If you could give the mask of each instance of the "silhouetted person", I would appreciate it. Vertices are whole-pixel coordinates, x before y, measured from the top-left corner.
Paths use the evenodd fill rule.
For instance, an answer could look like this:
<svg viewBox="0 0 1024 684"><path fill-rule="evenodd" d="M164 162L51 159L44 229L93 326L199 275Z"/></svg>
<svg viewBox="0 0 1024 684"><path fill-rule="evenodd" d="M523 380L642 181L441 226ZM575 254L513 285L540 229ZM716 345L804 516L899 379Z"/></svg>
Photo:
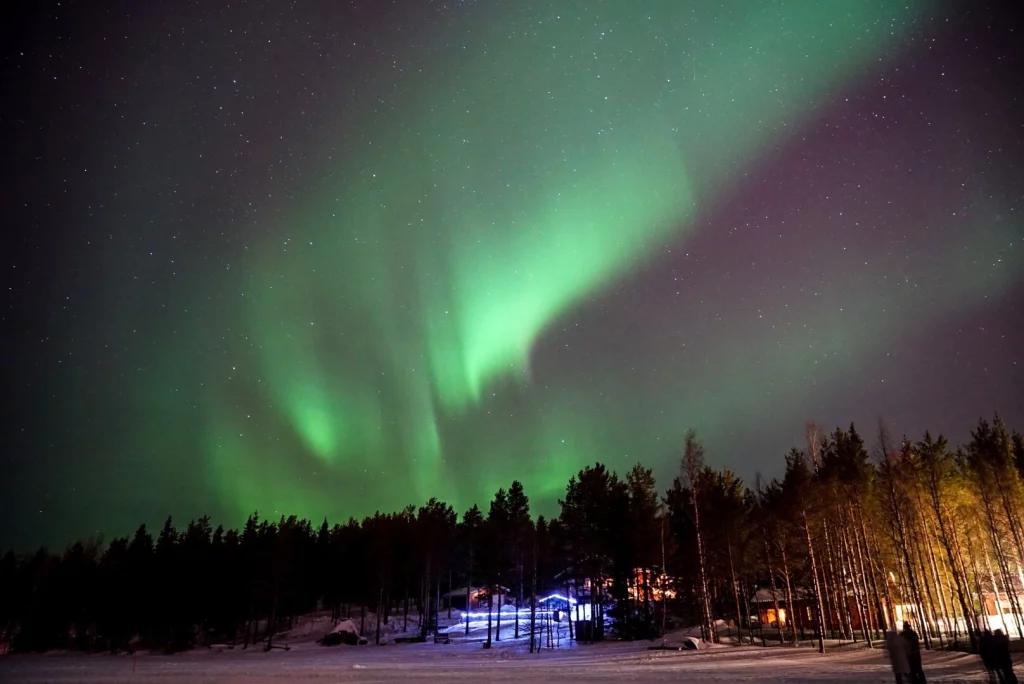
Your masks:
<svg viewBox="0 0 1024 684"><path fill-rule="evenodd" d="M885 643L886 651L892 667L895 678L896 684L904 684L904 682L910 682L910 668L907 649L907 644L903 636L894 629L886 633Z"/></svg>
<svg viewBox="0 0 1024 684"><path fill-rule="evenodd" d="M919 637L908 622L905 621L902 633L907 649L907 656L910 672L909 681L915 684L926 684L926 679L923 671Z"/></svg>
<svg viewBox="0 0 1024 684"><path fill-rule="evenodd" d="M979 641L979 655L986 670L990 683L996 683L1001 677L997 680L997 675L993 651L993 635L990 629L987 628L982 631Z"/></svg>
<svg viewBox="0 0 1024 684"><path fill-rule="evenodd" d="M1001 630L997 629L992 636L991 641L991 656L993 665L1000 682L1004 684L1017 684L1018 680L1014 672L1012 660L1010 653L1008 636Z"/></svg>

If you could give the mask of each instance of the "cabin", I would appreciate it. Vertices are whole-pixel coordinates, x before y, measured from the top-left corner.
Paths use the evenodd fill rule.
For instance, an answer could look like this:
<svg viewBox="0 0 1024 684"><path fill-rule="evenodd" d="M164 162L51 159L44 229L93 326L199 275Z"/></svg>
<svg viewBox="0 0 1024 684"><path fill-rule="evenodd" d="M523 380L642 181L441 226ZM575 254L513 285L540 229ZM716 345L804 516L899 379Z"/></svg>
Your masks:
<svg viewBox="0 0 1024 684"><path fill-rule="evenodd" d="M752 615L756 615L761 625L774 628L785 628L793 622L798 629L802 626L810 627L815 624L816 603L812 593L802 588L793 588L793 606L787 605L785 589L776 587L774 594L771 588L760 588L756 590L750 602Z"/></svg>
<svg viewBox="0 0 1024 684"><path fill-rule="evenodd" d="M457 588L442 596L442 609L449 609L464 611L486 611L488 607L488 598L490 598L492 610L499 610L502 606L514 603L510 590L506 587L495 585L491 587L493 593L489 596L488 587L468 587L469 600L467 605L467 587Z"/></svg>
<svg viewBox="0 0 1024 684"><path fill-rule="evenodd" d="M793 606L787 605L785 588L776 586L774 593L770 587L757 589L750 602L751 612L763 626L774 628L794 627L798 630L813 631L817 629L817 602L813 591L802 587L792 587ZM846 594L847 610L854 630L862 630L860 611L856 597L851 591ZM837 630L846 617L840 616L835 606L830 603L831 615L827 616L826 629Z"/></svg>
<svg viewBox="0 0 1024 684"><path fill-rule="evenodd" d="M992 574L993 576L980 578L979 583L981 591L984 613L982 626L994 631L998 629L1012 637L1020 636L1020 632L1014 612L1012 599L1009 590L999 582L1000 576ZM1018 602L1024 607L1024 578L1020 570L1010 574L1010 589L1016 596Z"/></svg>
<svg viewBox="0 0 1024 684"><path fill-rule="evenodd" d="M655 569L634 568L632 580L628 589L628 594L632 600L641 600L648 596L654 602L675 599L677 595L675 588L676 582L666 574Z"/></svg>
<svg viewBox="0 0 1024 684"><path fill-rule="evenodd" d="M750 602L752 614L763 626L773 628L794 628L798 630L817 631L817 602L813 592L809 589L799 586L793 587L793 607L787 605L785 588L777 586L773 597L772 589L763 587L756 591ZM845 609L849 616L852 629L860 633L864 628L862 618L856 595L848 590L845 597L847 604ZM905 620L915 624L918 620L916 607L911 604L897 603L894 606L895 619L901 624ZM825 624L826 630L839 631L846 618L845 614L841 616L831 601L826 605L831 610ZM886 604L882 598L883 611ZM779 607L776 615L776 601ZM873 600L866 596L864 600ZM874 605L870 610L874 614Z"/></svg>
<svg viewBox="0 0 1024 684"><path fill-rule="evenodd" d="M663 572L658 568L634 568L628 581L627 595L635 601L649 595L652 601L670 600L676 598L676 580ZM593 592L602 594L604 602L611 602L611 590L615 581L607 575L602 580L599 587L589 576L585 563L578 563L557 574L554 579L571 594L582 600L590 597Z"/></svg>

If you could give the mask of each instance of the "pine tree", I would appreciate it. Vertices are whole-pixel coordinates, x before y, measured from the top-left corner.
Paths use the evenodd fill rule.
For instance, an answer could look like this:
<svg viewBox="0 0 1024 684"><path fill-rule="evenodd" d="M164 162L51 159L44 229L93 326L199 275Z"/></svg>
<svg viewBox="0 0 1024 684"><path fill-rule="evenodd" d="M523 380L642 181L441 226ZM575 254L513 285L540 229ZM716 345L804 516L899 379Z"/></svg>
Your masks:
<svg viewBox="0 0 1024 684"><path fill-rule="evenodd" d="M626 480L629 494L628 505L628 524L631 531L628 537L633 546L631 554L634 561L632 570L638 571L642 589L638 598L640 602L639 616L641 621L633 631L636 636L643 637L654 636L652 586L657 568L664 571L660 561L660 538L661 526L659 518L660 504L653 471L637 463L627 475Z"/></svg>
<svg viewBox="0 0 1024 684"><path fill-rule="evenodd" d="M475 503L471 508L464 513L462 521L459 527L459 531L465 562L466 590L466 604L465 609L467 613L472 612L471 602L472 598L472 584L475 568L475 560L478 547L481 541L480 536L484 524L484 520L481 512ZM469 635L469 620L467 617L465 627L465 635Z"/></svg>
<svg viewBox="0 0 1024 684"><path fill-rule="evenodd" d="M514 631L514 638L519 639L519 610L522 605L524 597L524 568L525 548L531 525L531 520L529 516L529 499L525 494L522 484L517 480L510 485L507 498L508 525L513 557L514 573L517 591L516 613Z"/></svg>

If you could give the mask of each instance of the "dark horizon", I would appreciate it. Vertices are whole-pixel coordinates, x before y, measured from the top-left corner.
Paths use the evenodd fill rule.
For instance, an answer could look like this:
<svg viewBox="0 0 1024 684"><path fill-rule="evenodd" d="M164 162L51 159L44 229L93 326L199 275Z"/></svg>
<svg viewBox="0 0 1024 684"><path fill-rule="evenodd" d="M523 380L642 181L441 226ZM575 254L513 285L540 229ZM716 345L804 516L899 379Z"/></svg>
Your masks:
<svg viewBox="0 0 1024 684"><path fill-rule="evenodd" d="M336 518L326 515L317 518L305 517L289 511L274 511L270 514L254 509L237 521L224 520L203 512L187 516L180 516L170 512L152 519L140 520L123 529L113 530L97 530L54 543L38 542L20 546L14 544L0 545L0 553L11 551L20 556L30 555L40 550L58 554L65 552L76 544L93 545L101 552L108 548L111 542L120 538L130 539L141 527L145 527L149 534L156 534L169 519L175 526L182 529L205 518L213 531L221 527L224 532L240 531L248 518L254 515L261 520L276 524L281 519L295 518L300 522L309 522L316 530L325 522L332 528L347 525L353 520L361 525L376 515L394 515L410 508L417 509L429 503L432 498L444 505L453 506L452 502L434 497L424 501L411 501L390 510L380 508L362 515L349 515ZM912 444L924 438L926 433L935 439L945 438L953 451L967 447L971 439L970 433L983 421L991 423L993 419L1003 420L1001 414L979 418L968 431L968 438L961 443L951 441L946 433L928 430L917 436L904 435L899 437L883 424L886 439L891 440L890 451L898 450L904 437ZM879 426L873 431L865 431L853 424L826 429L818 425L824 438L828 438L836 431L844 431L854 427L863 440L873 466L880 464ZM774 475L757 472L750 479L731 471L740 478L742 485L752 491L756 489L759 477L763 486L778 484L785 470L787 452L779 455L776 463L768 464ZM542 516L549 520L558 518L560 507L559 501L567 495L564 489L555 500L535 499L530 491L526 491L531 503L531 518ZM664 479L655 477L655 487L660 497L664 497L672 488L676 477L685 480L683 451L681 447L676 471ZM581 470L601 464L623 479L634 466L650 468L649 464L639 461L624 468L617 469L607 464L598 462L583 464ZM459 522L463 521L465 511L474 506L485 512L491 496L471 503L463 508L454 508ZM806 423L803 428L805 444L796 443L791 448L806 454ZM1022 434L1015 425L1006 425L1012 435ZM568 477L575 478L580 473L574 472ZM498 489L508 489L505 484Z"/></svg>
<svg viewBox="0 0 1024 684"><path fill-rule="evenodd" d="M1024 555L1024 531L1019 514L1024 495L1024 437L997 419L979 421L962 452L935 435L899 445L881 429L877 435L885 458L873 463L864 438L853 428L826 433L810 423L806 428L806 451L794 449L784 458L784 477L750 488L728 470L708 467L703 445L691 431L686 437L680 477L662 494L650 469L639 464L620 477L599 463L569 478L557 517L537 516L528 492L518 480L498 489L488 503L462 514L438 500L333 526L283 516L279 522L251 515L240 529L223 530L202 517L184 527L168 518L157 532L142 528L101 550L79 542L64 552L0 555L0 651L24 654L57 650L131 655L207 650L279 648L399 643L428 643L490 649L511 636L513 650L537 652L556 629L567 647L589 645L613 636L636 651L663 650L667 637L685 635L693 649L705 644L815 648L821 655L837 646L882 656L871 644L883 640L894 671L900 672L894 649L904 642L910 670L922 668L922 650L981 654L982 664L967 656L944 665L1012 668L1009 643L995 628L1020 639L1024 632L1023 589L1015 571ZM463 606L442 605L444 597L465 586ZM537 608L554 592L563 605ZM40 662L21 660L30 671ZM334 668L341 660L319 662Z"/></svg>

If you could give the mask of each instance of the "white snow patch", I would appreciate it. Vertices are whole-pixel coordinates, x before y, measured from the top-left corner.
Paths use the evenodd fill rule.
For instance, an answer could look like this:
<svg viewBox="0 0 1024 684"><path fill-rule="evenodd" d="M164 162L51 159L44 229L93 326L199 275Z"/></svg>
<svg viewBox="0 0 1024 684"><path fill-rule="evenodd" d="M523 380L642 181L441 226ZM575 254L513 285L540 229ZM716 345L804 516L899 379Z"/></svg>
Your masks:
<svg viewBox="0 0 1024 684"><path fill-rule="evenodd" d="M599 681L686 682L741 682L765 684L807 684L833 681L857 684L892 682L892 673L882 651L856 647L835 648L822 657L811 648L773 647L712 647L695 651L647 651L650 642L614 643L553 649L530 655L522 642L496 644L486 651L476 641L440 645L431 643L325 649L310 641L289 651L231 650L212 657L198 651L173 656L140 655L137 659L106 655L56 654L45 656L0 656L0 680L6 684L65 682L92 684L138 681L152 684L213 683L325 682L330 681L414 684L418 682L493 682L497 684L570 683ZM983 682L987 680L978 657L965 654L926 652L923 665L930 680L938 682Z"/></svg>
<svg viewBox="0 0 1024 684"><path fill-rule="evenodd" d="M350 619L346 619L338 622L330 631L332 633L349 633L359 635L359 630L355 623Z"/></svg>

